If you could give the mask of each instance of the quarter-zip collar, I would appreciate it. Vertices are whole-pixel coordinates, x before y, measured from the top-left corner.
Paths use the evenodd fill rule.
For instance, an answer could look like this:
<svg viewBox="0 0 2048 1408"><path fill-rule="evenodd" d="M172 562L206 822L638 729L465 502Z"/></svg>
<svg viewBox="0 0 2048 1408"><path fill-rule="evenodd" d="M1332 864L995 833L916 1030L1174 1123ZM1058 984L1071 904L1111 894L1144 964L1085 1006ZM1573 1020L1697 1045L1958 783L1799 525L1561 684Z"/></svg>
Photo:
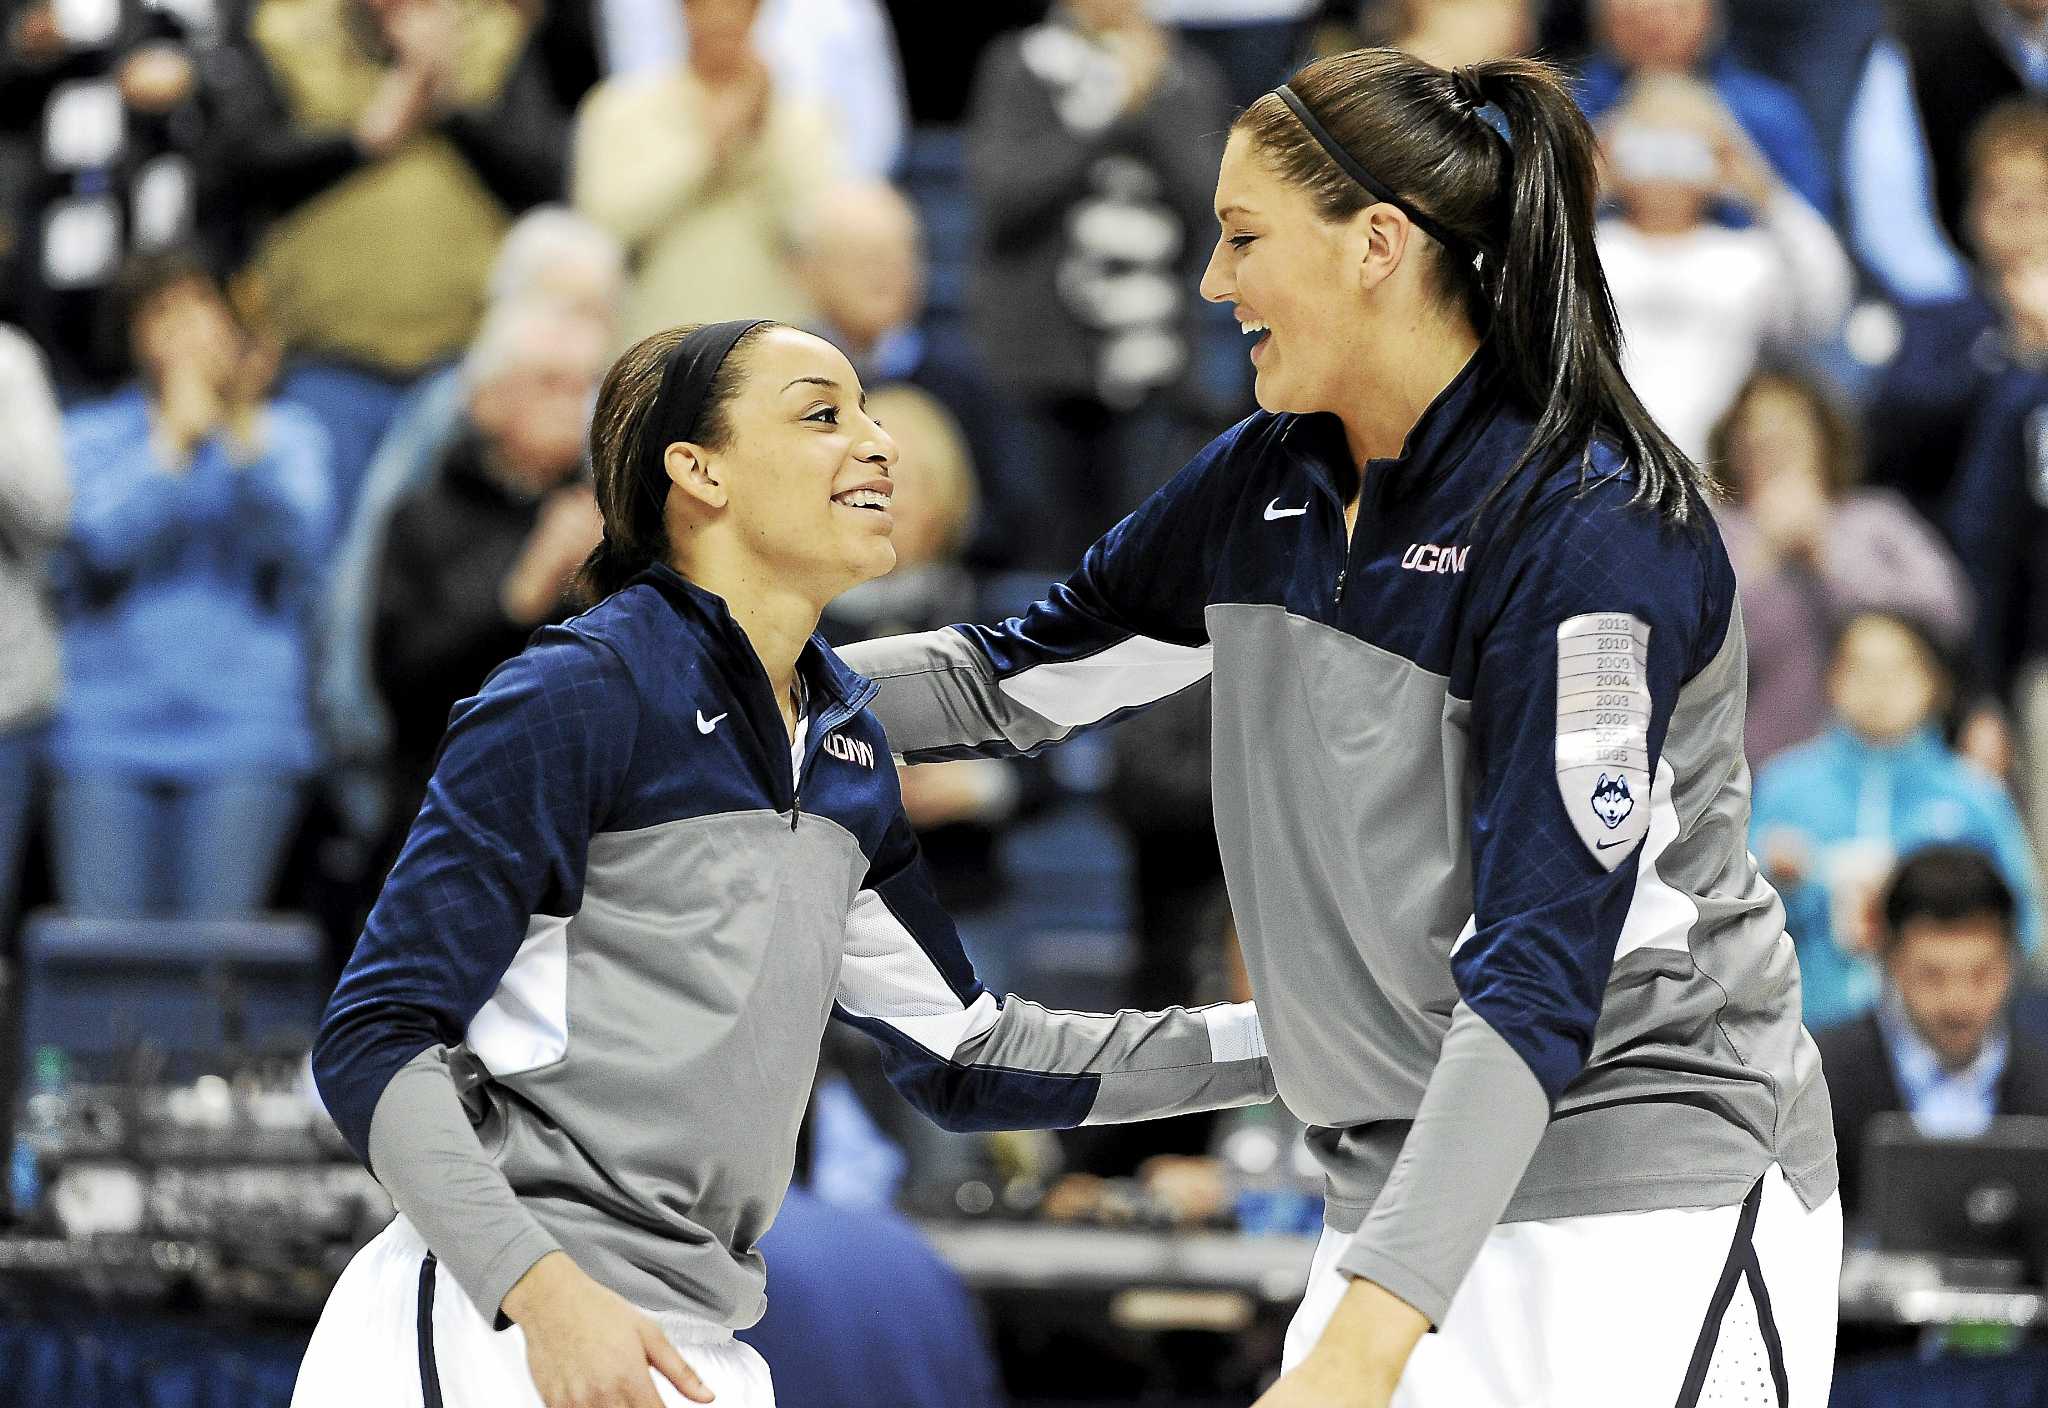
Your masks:
<svg viewBox="0 0 2048 1408"><path fill-rule="evenodd" d="M695 584L664 563L654 563L633 580L654 587L713 653L714 663L735 683L735 702L765 756L770 788L795 829L801 815L803 783L826 737L853 718L879 691L877 684L847 667L815 631L803 647L796 670L809 696L809 721L795 775L787 765L791 744L771 682L756 650L723 598Z"/></svg>

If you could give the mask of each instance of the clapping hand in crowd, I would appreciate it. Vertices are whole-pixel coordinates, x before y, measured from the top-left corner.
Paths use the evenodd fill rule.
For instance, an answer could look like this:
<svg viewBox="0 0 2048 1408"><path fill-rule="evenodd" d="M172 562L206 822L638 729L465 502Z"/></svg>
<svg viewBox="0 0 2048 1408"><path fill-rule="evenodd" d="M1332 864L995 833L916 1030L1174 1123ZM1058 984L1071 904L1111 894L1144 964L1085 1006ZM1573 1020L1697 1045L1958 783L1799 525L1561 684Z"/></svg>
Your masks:
<svg viewBox="0 0 2048 1408"><path fill-rule="evenodd" d="M281 351L273 341L245 336L212 289L196 285L164 295L164 305L140 328L138 350L144 363L154 369L157 387L157 432L166 469L181 473L200 444L219 433L228 435L236 464L255 457L261 437L261 408L277 369Z"/></svg>
<svg viewBox="0 0 2048 1408"><path fill-rule="evenodd" d="M1829 503L1821 483L1811 475L1800 473L1775 474L1753 489L1751 495L1755 522L1767 548L1775 559L1791 564L1818 567L1825 551Z"/></svg>
<svg viewBox="0 0 2048 1408"><path fill-rule="evenodd" d="M754 6L723 0L691 0L685 7L690 37L689 66L703 88L702 109L714 165L723 165L752 143L765 124L772 85L768 69L753 46L751 34Z"/></svg>
<svg viewBox="0 0 2048 1408"><path fill-rule="evenodd" d="M524 625L537 625L552 614L568 590L575 573L599 541L603 530L602 518L589 486L575 483L553 491L544 502L519 557L505 577L500 590L500 603L508 618Z"/></svg>
<svg viewBox="0 0 2048 1408"><path fill-rule="evenodd" d="M1701 83L1703 107L1715 117L1708 133L1717 161L1720 193L1725 199L1752 212L1760 212L1769 206L1781 183L1770 162L1757 147L1734 113L1713 89Z"/></svg>
<svg viewBox="0 0 2048 1408"><path fill-rule="evenodd" d="M388 155L430 122L449 102L458 51L458 16L454 0L384 0L373 7L374 17L395 61L358 121L354 137L364 152L374 158Z"/></svg>

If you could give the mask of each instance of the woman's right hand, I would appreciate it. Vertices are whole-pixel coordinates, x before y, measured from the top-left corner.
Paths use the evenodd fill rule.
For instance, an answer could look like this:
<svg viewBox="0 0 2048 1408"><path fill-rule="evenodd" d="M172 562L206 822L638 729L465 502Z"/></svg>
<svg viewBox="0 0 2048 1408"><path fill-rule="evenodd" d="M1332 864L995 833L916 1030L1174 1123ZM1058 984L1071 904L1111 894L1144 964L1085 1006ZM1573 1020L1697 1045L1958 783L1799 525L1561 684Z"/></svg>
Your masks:
<svg viewBox="0 0 2048 1408"><path fill-rule="evenodd" d="M551 1252L529 1269L504 1298L503 1311L524 1331L530 1375L547 1408L663 1408L650 1369L666 1377L687 1400L710 1403L714 1396L650 1318L586 1275L564 1252Z"/></svg>

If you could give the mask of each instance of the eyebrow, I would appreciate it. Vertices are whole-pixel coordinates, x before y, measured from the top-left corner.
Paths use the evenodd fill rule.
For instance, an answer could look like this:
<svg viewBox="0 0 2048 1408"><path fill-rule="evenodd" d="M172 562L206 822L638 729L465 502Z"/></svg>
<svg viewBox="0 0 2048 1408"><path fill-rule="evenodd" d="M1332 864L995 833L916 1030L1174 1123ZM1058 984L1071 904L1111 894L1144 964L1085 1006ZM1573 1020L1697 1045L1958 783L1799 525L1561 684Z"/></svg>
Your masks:
<svg viewBox="0 0 2048 1408"><path fill-rule="evenodd" d="M803 385L814 385L843 393L843 389L839 383L831 378L809 376L796 378L785 386L784 390ZM863 389L858 402L861 409L866 410L867 396Z"/></svg>
<svg viewBox="0 0 2048 1408"><path fill-rule="evenodd" d="M1238 204L1232 204L1216 210L1216 217L1220 223L1226 223L1234 216L1251 216L1253 212Z"/></svg>

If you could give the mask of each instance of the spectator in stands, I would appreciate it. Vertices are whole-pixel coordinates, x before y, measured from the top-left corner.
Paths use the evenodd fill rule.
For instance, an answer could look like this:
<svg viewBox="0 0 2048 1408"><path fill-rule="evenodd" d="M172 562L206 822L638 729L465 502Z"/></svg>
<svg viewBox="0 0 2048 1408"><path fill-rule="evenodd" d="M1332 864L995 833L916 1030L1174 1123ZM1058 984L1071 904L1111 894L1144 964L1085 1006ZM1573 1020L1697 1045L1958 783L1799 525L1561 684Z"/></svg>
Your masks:
<svg viewBox="0 0 2048 1408"><path fill-rule="evenodd" d="M1696 456L1767 346L1795 352L1835 331L1848 308L1854 274L1834 234L1813 208L1779 180L1713 90L1685 76L1662 74L1641 78L1608 117L1602 136L1616 213L1599 222L1599 248L1625 338L1624 369L1645 404L1679 445ZM1713 223L1707 217L1716 198L1749 211L1755 223L1738 229Z"/></svg>
<svg viewBox="0 0 2048 1408"><path fill-rule="evenodd" d="M213 160L217 178L247 202L255 239L249 294L293 354L280 395L313 411L330 435L339 509L345 522L375 446L413 382L466 347L484 309L486 276L499 243L517 213L562 195L568 128L528 42L529 9L510 0L258 0L243 43L222 50L209 86L223 94Z"/></svg>
<svg viewBox="0 0 2048 1408"><path fill-rule="evenodd" d="M1744 746L1752 768L1819 733L1828 720L1825 684L1827 647L1839 621L1861 610L1890 611L1917 620L1951 654L1965 646L1970 620L1970 596L1961 569L1939 535L1891 490L1860 488L1861 448L1851 416L1811 374L1789 370L1766 370L1752 375L1717 428L1708 453L1730 490L1730 501L1716 508L1722 534L1737 575L1748 643L1749 687Z"/></svg>
<svg viewBox="0 0 2048 1408"><path fill-rule="evenodd" d="M139 384L107 401L71 411L64 427L75 492L71 534L60 557L66 683L51 744L57 884L64 904L80 915L205 918L254 912L264 905L300 808L300 784L314 763L303 621L332 527L325 437L310 416L266 397L277 354L239 326L215 282L191 260L167 254L142 261L126 277Z"/></svg>
<svg viewBox="0 0 2048 1408"><path fill-rule="evenodd" d="M904 66L887 7L878 0L760 0L751 28L751 44L761 56L776 89L825 114L843 144L848 169L840 174L865 179L886 179L900 168L909 127ZM597 0L607 47L607 76L616 77L670 72L686 61L692 43L680 0ZM952 18L927 5L905 20L948 66L960 63L960 46L947 43L942 21Z"/></svg>
<svg viewBox="0 0 2048 1408"><path fill-rule="evenodd" d="M968 562L978 568L1012 566L1031 515L1040 512L1043 496L1031 493L1029 457L1020 453L1014 408L988 378L973 350L958 337L927 328L923 322L927 264L917 210L901 192L884 183L845 183L824 194L812 210L800 246L804 279L820 313L815 329L845 351L869 390L901 382L929 394L964 434L979 510L962 545Z"/></svg>
<svg viewBox="0 0 2048 1408"><path fill-rule="evenodd" d="M1993 383L2015 366L2048 359L2048 290L2020 276L2025 267L2048 259L2048 99L2024 98L1997 107L1982 120L1966 149L1967 196L1962 222L1976 263L1955 294L1899 308L1899 342L1870 396L1868 424L1873 482L1898 489L1920 512L1940 522L1966 430ZM1882 216L1905 221L1909 209L1892 199Z"/></svg>
<svg viewBox="0 0 2048 1408"><path fill-rule="evenodd" d="M76 393L109 392L129 374L123 313L114 289L126 256L190 243L201 231L195 218L198 193L191 156L206 119L192 56L190 9L125 0L83 5L30 0L0 10L0 141L13 138L23 170L21 182L0 181L9 238L0 239L0 268L7 272L4 295L13 315L46 354L58 385Z"/></svg>
<svg viewBox="0 0 2048 1408"><path fill-rule="evenodd" d="M1988 384L1962 442L1945 517L1948 530L1980 598L1975 661L1991 696L1975 721L1993 735L1989 745L1994 758L2012 750L2007 719L2018 723L2018 762L2013 781L2038 845L2048 855L2048 450L2040 438L2048 399L2048 247L2038 262L2016 267L2007 275L2008 307L2016 342L2035 349Z"/></svg>
<svg viewBox="0 0 2048 1408"><path fill-rule="evenodd" d="M1805 1020L1813 1028L1858 1015L1877 997L1875 898L1896 857L1936 841L1972 844L1992 855L2018 900L2019 934L2030 951L2039 941L2037 870L2011 801L2000 787L1965 764L1943 741L1937 726L1950 684L1937 650L1919 628L1902 618L1866 611L1849 619L1833 647L1827 684L1837 722L1823 737L1779 755L1756 776L1751 847L1785 901L1787 928L1799 949Z"/></svg>
<svg viewBox="0 0 2048 1408"><path fill-rule="evenodd" d="M1874 1115L1907 1112L1922 1133L1940 1138L1979 1135L1996 1115L2048 1115L2048 1047L2007 1022L2019 951L2014 896L1990 858L1972 846L1936 845L1907 855L1883 894L1879 949L1885 977L1882 999L1872 1012L1815 1034L1827 1076L1835 1125L1845 1213L1854 1217L1863 1189L1862 1162L1866 1130Z"/></svg>
<svg viewBox="0 0 2048 1408"><path fill-rule="evenodd" d="M63 456L61 421L41 355L24 333L0 325L0 659L8 663L0 672L0 949L5 949L33 799L39 795L43 731L59 697L59 655L56 625L46 598L45 557L66 531L70 508L70 486Z"/></svg>
<svg viewBox="0 0 2048 1408"><path fill-rule="evenodd" d="M1142 0L1070 0L1046 22L996 43L983 58L968 128L968 170L980 217L979 248L970 290L970 316L989 366L1025 408L1045 469L1045 519L1034 561L1068 563L1186 458L1184 401L1193 359L1191 320L1200 265L1214 235L1211 203L1226 111L1223 81L1212 65L1147 16Z"/></svg>
<svg viewBox="0 0 2048 1408"><path fill-rule="evenodd" d="M761 0L750 34L778 89L825 114L842 141L849 174L871 179L887 178L899 167L908 127L904 75L889 17L878 0ZM609 71L614 76L672 69L686 60L691 40L678 0L602 0L613 59ZM925 25L934 17L920 12L915 22ZM948 62L958 62L956 51L947 54Z"/></svg>
<svg viewBox="0 0 2048 1408"><path fill-rule="evenodd" d="M1690 77L1710 86L1734 121L1781 182L1822 215L1832 210L1832 184L1813 125L1792 91L1739 63L1722 43L1720 0L1597 0L1596 27L1599 50L1582 68L1581 101L1587 115L1597 123L1625 99L1636 79L1655 76Z"/></svg>
<svg viewBox="0 0 2048 1408"><path fill-rule="evenodd" d="M814 313L791 258L793 240L807 218L809 202L846 175L839 139L823 112L778 87L749 37L760 0L682 0L691 41L687 63L664 71L610 78L593 90L577 117L572 190L577 208L624 244L635 272L621 332L627 341L679 324L750 317L806 324Z"/></svg>
<svg viewBox="0 0 2048 1408"><path fill-rule="evenodd" d="M372 656L375 681L393 723L393 840L401 839L416 812L453 704L475 692L492 669L521 650L537 626L573 615L584 606L570 579L603 533L591 490L580 475L588 411L611 350L602 325L552 301L516 301L493 312L465 361L466 422L429 481L400 502L393 513L376 580Z"/></svg>
<svg viewBox="0 0 2048 1408"><path fill-rule="evenodd" d="M382 779L391 726L370 678L369 657L376 575L391 514L405 495L431 482L463 428L468 394L460 364L427 377L409 396L392 421L365 476L358 503L344 530L323 604L317 699L332 781L337 780L333 764L342 766L340 805L351 829L364 836L382 827ZM487 283L491 312L528 302L553 305L597 324L608 345L615 345L625 276L623 251L608 234L564 206L538 206L515 223L500 246Z"/></svg>
<svg viewBox="0 0 2048 1408"><path fill-rule="evenodd" d="M1897 298L1910 302L1959 297L1968 292L1969 277L1954 248L1981 229L1966 214L1970 186L1981 174L1971 150L1972 134L1989 112L2008 100L2048 91L2048 0L1969 0L1969 4L1920 2L1888 6L1894 36L1875 44L1858 87L1844 150L1850 226L1858 253Z"/></svg>

